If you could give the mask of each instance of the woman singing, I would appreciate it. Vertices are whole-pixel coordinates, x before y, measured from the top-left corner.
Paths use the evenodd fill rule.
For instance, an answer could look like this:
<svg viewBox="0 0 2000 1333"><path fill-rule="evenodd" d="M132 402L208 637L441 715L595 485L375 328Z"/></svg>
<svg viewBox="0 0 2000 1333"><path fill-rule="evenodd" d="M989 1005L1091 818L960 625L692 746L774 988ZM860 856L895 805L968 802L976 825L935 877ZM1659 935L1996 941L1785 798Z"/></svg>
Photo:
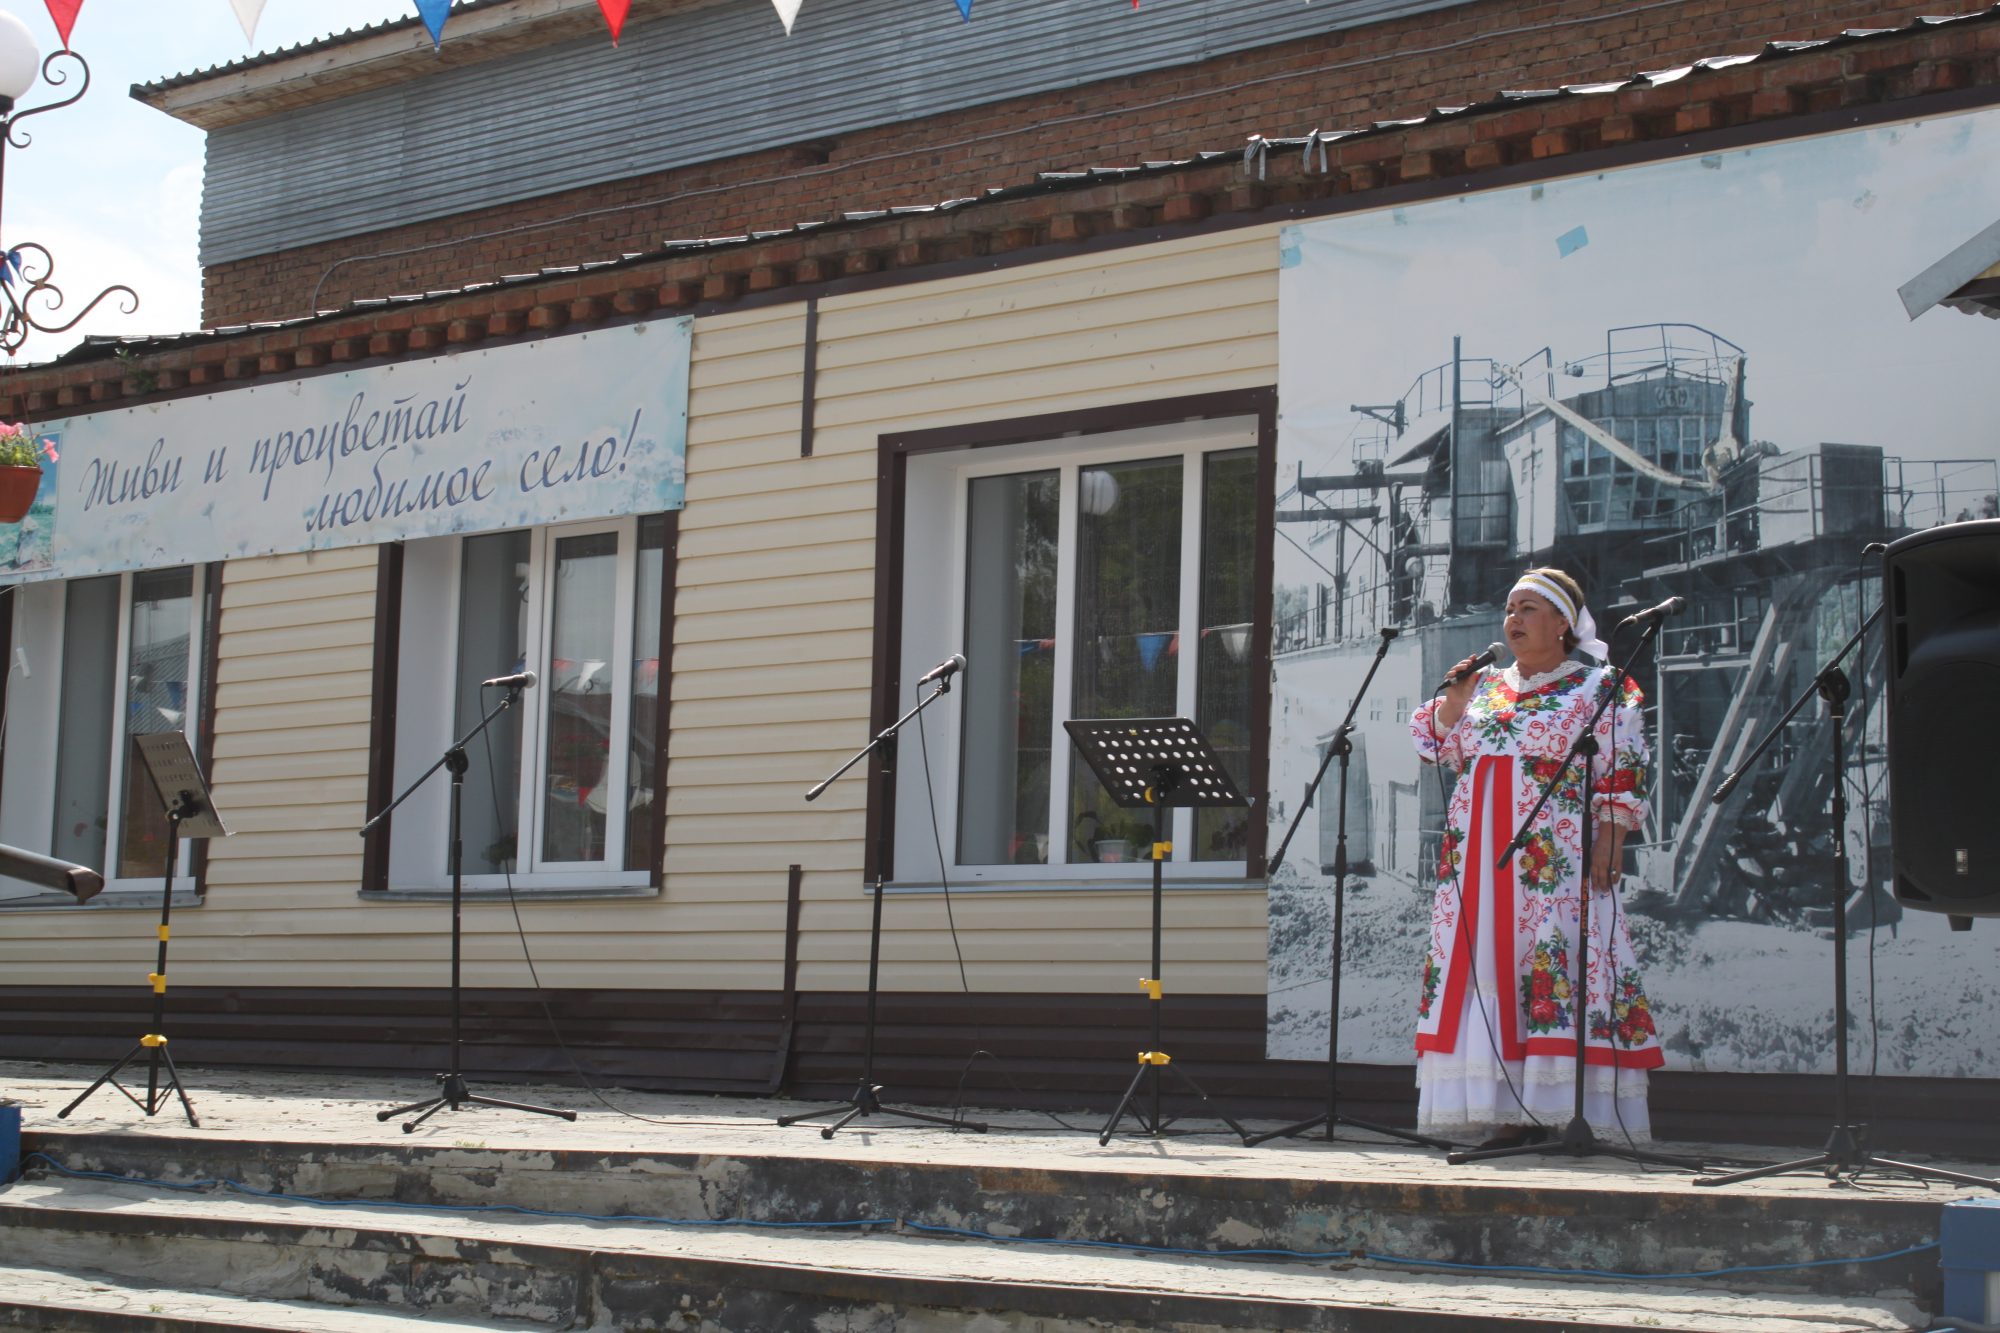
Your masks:
<svg viewBox="0 0 2000 1333"><path fill-rule="evenodd" d="M1544 1123L1560 1127L1573 1113L1577 1009L1575 987L1581 885L1590 883L1585 1119L1607 1137L1649 1138L1646 1071L1664 1062L1623 914L1616 899L1624 839L1645 820L1649 757L1642 726L1640 690L1628 678L1598 721L1593 773L1591 864L1584 866L1582 784L1574 767L1539 813L1517 854L1498 871L1494 864L1594 711L1610 669L1577 661L1577 652L1607 657L1577 582L1564 572L1544 568L1524 573L1507 598L1503 631L1516 661L1502 671L1475 671L1469 658L1453 670L1464 677L1414 713L1411 732L1421 759L1458 772L1446 814L1428 949L1423 963L1416 1037L1420 1132L1439 1134L1490 1133L1489 1147L1540 1140Z"/></svg>

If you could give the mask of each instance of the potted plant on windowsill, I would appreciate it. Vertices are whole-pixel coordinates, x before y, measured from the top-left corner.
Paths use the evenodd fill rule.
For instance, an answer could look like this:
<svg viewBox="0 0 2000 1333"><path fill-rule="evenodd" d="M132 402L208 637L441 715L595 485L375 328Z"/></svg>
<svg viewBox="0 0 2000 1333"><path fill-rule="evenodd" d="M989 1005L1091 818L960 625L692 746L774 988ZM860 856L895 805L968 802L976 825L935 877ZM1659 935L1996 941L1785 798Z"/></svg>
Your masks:
<svg viewBox="0 0 2000 1333"><path fill-rule="evenodd" d="M42 477L41 459L45 456L54 462L58 457L53 446L36 439L27 423L0 423L0 522L16 523L26 517L34 502Z"/></svg>

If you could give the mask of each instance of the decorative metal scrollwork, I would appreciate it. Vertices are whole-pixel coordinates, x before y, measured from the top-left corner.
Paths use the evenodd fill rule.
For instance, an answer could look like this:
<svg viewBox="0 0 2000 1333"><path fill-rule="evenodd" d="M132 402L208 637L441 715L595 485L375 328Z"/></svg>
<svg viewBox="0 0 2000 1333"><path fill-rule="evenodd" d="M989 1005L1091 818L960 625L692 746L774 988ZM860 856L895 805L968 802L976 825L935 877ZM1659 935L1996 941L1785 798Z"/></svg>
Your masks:
<svg viewBox="0 0 2000 1333"><path fill-rule="evenodd" d="M57 334L70 330L106 300L118 296L120 313L135 314L140 302L135 290L123 284L113 284L100 291L65 321L55 322L68 299L53 279L55 263L48 249L39 243L25 241L6 245L0 251L0 351L12 357L32 333ZM42 81L57 89L69 82L72 72L66 61L82 76L75 92L57 101L23 110L1 105L0 140L0 182L4 182L5 148L27 148L33 138L19 127L26 118L75 104L90 88L90 71L86 60L66 47L50 54L42 63Z"/></svg>

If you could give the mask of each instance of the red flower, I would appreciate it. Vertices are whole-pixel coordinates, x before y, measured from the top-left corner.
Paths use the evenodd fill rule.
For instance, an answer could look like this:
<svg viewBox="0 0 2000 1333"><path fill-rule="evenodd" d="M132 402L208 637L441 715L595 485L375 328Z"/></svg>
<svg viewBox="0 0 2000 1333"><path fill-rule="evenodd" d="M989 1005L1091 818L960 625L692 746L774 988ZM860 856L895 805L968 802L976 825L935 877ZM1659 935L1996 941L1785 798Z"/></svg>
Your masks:
<svg viewBox="0 0 2000 1333"><path fill-rule="evenodd" d="M1533 997L1538 1000L1550 998L1553 993L1553 979L1548 973L1537 973L1533 976L1531 986Z"/></svg>
<svg viewBox="0 0 2000 1333"><path fill-rule="evenodd" d="M1533 1022L1540 1026L1548 1026L1553 1024L1557 1015L1557 1006L1552 999L1537 999L1531 1005L1530 1012Z"/></svg>

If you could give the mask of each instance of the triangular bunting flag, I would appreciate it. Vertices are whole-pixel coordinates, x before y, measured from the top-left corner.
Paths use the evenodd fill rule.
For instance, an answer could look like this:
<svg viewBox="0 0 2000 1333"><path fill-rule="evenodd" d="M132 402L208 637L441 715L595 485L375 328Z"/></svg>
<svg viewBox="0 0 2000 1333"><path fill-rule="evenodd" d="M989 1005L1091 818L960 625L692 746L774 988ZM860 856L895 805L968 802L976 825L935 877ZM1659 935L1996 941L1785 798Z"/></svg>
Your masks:
<svg viewBox="0 0 2000 1333"><path fill-rule="evenodd" d="M70 34L84 0L46 0L46 6L66 49L69 44Z"/></svg>
<svg viewBox="0 0 2000 1333"><path fill-rule="evenodd" d="M803 0L772 0L788 36L792 32L793 26L802 4Z"/></svg>
<svg viewBox="0 0 2000 1333"><path fill-rule="evenodd" d="M442 30L448 17L452 0L413 0L414 5L433 39L434 47L441 45Z"/></svg>
<svg viewBox="0 0 2000 1333"><path fill-rule="evenodd" d="M964 20L970 22L973 0L956 0L957 6Z"/></svg>
<svg viewBox="0 0 2000 1333"><path fill-rule="evenodd" d="M603 14L612 36L615 47L619 42L623 25L628 15L630 7L630 0L598 0L599 7Z"/></svg>
<svg viewBox="0 0 2000 1333"><path fill-rule="evenodd" d="M230 0L247 41L254 41L254 32L266 0Z"/></svg>

